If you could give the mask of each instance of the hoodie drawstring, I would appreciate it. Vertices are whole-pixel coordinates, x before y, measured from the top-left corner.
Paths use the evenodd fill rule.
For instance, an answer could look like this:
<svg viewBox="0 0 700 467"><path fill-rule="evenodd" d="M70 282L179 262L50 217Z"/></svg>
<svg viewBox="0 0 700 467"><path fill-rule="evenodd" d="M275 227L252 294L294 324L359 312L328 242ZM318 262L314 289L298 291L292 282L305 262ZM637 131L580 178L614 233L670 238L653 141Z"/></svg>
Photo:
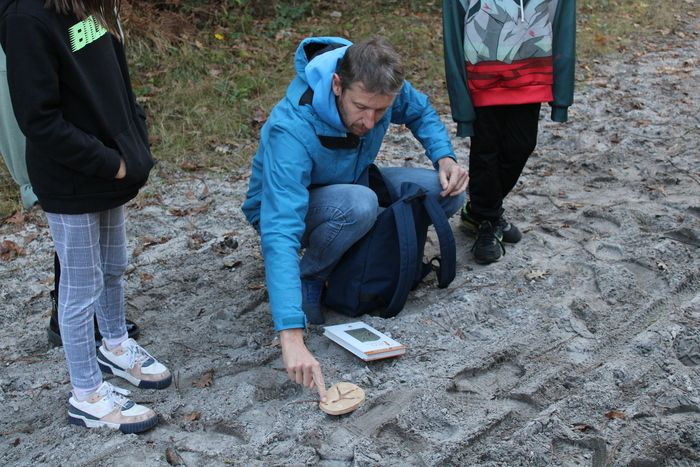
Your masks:
<svg viewBox="0 0 700 467"><path fill-rule="evenodd" d="M524 14L524 9L523 0L520 0L520 4L521 20L523 22L525 21Z"/></svg>

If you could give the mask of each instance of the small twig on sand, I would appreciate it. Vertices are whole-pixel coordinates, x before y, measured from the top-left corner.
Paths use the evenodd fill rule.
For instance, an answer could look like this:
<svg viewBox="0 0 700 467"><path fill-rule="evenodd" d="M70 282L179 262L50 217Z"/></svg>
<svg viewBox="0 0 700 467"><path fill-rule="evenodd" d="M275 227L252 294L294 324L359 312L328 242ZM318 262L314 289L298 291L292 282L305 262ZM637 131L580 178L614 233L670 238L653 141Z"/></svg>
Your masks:
<svg viewBox="0 0 700 467"><path fill-rule="evenodd" d="M287 402L285 405L286 406L293 404L312 403L318 403L321 401L317 399L309 399L307 400L300 400Z"/></svg>

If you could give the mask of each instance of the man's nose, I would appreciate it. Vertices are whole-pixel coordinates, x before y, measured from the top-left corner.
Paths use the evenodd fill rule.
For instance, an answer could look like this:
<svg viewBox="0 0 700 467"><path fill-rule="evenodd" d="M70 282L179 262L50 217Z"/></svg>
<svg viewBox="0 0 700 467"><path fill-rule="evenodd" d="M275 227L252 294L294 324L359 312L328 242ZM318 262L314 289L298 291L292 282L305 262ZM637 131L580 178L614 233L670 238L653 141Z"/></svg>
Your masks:
<svg viewBox="0 0 700 467"><path fill-rule="evenodd" d="M375 126L376 122L376 116L377 114L375 110L367 110L365 113L363 125L368 129L372 129Z"/></svg>

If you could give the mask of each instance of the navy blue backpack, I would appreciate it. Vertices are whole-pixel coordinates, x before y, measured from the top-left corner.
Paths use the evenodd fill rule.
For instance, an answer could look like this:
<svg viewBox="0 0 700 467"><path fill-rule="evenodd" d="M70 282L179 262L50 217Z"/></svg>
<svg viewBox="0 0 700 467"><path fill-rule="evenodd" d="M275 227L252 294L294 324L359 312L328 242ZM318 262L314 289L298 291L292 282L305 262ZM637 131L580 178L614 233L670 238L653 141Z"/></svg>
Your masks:
<svg viewBox="0 0 700 467"><path fill-rule="evenodd" d="M427 196L424 188L412 183L403 183L399 193L392 193L384 182L378 168L372 164L360 181L377 193L381 210L374 227L345 253L328 278L324 298L324 306L341 313L353 317L372 312L378 312L379 316L386 318L397 315L404 307L409 293L434 269L437 274L439 288L447 287L455 277L456 269L455 241L446 215L436 200ZM440 245L440 257L424 264L423 255L429 225L434 225Z"/></svg>

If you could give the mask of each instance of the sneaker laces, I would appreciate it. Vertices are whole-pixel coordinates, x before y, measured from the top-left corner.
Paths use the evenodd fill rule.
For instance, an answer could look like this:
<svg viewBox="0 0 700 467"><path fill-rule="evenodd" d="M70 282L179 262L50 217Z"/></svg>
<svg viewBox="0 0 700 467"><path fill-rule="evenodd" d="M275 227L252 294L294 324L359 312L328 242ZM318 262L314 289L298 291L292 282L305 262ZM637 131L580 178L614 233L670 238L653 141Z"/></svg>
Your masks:
<svg viewBox="0 0 700 467"><path fill-rule="evenodd" d="M476 240L472 246L472 252L477 248L477 244L484 241L485 238L490 242L495 242L501 249L504 255L506 251L501 238L499 238L498 231L501 227L500 222L502 218L495 223L488 221L482 221L479 225L479 227Z"/></svg>
<svg viewBox="0 0 700 467"><path fill-rule="evenodd" d="M129 396L131 391L114 386L107 382L104 382L101 388L99 389L98 394L113 406L118 406L121 410L133 406L133 402L125 396Z"/></svg>
<svg viewBox="0 0 700 467"><path fill-rule="evenodd" d="M129 368L133 368L135 364L140 363L142 368L143 367L147 366L156 361L154 357L149 354L144 348L139 345L133 340L131 345L126 346L126 350L129 364Z"/></svg>

